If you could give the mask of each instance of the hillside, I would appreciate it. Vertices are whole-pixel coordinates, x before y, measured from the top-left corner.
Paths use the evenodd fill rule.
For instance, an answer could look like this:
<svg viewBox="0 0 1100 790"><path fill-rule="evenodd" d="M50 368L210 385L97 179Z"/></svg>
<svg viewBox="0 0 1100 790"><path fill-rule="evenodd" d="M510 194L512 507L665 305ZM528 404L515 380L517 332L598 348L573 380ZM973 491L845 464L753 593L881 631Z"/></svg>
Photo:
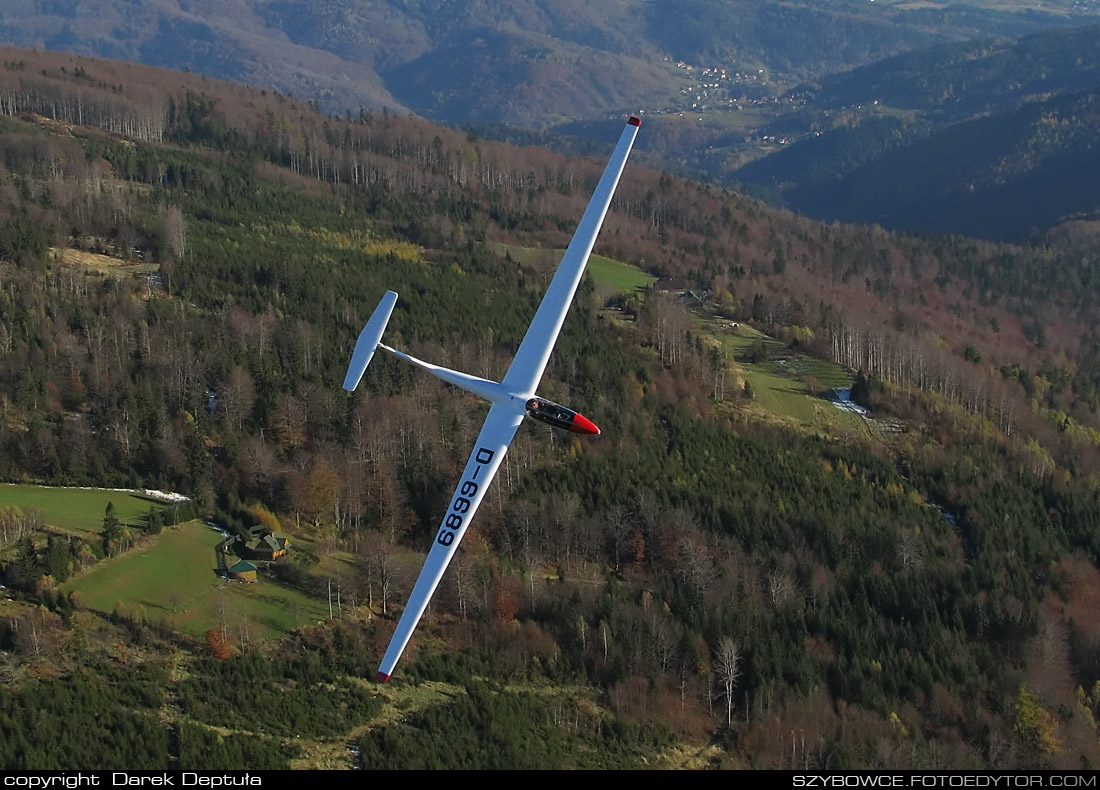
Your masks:
<svg viewBox="0 0 1100 790"><path fill-rule="evenodd" d="M972 171L944 126L1016 109L1019 103L1095 88L1098 6L1082 0L944 3L932 2L689 2L617 0L567 4L528 0L499 6L476 1L339 0L318 5L297 0L205 2L34 2L27 0L0 8L0 42L122 59L255 84L352 119L364 111L410 112L497 139L548 145L561 152L589 152L586 142L614 125L623 112L646 115L651 132L643 144L670 172L738 184L758 195L820 219L877 222L898 230L956 232L1009 242L1097 208L1085 195L1059 189L1061 174L1079 166L1076 153L1049 151L1020 184L966 192L989 174ZM879 184L886 168L911 165L922 170L921 150L884 162L881 155L923 139L935 129L946 133L939 143L959 164L956 177L930 194L873 189L869 210L852 203L855 183ZM1051 211L1027 223L1020 195L1041 188ZM969 200L998 204L1002 222L983 217Z"/></svg>
<svg viewBox="0 0 1100 790"><path fill-rule="evenodd" d="M1019 242L1075 216L1090 216L1100 209L1100 196L1081 175L1093 167L1096 126L1092 106L1099 87L1100 25L1075 30L1038 34L1015 41L979 41L945 45L904 55L823 80L819 86L802 86L814 96L800 114L773 122L761 133L795 138L791 145L732 171L731 177L777 190L786 204L819 219L874 223L898 230L960 234Z"/></svg>
<svg viewBox="0 0 1100 790"><path fill-rule="evenodd" d="M338 388L360 324L388 287L402 294L387 337L412 354L490 377L502 374L541 296L553 256L567 241L604 163L507 145L388 112L333 119L283 95L200 77L53 53L5 50L0 78L0 190L0 474L6 480L157 488L187 493L215 521L240 528L269 513L303 532L323 564L342 567L343 614L262 645L255 627L211 629L202 643L126 606L102 616L58 588L54 575L76 571L56 541L16 539L2 571L13 596L0 627L3 765L14 768L121 761L151 768L205 762L239 768L261 750L274 765L351 766L353 741L365 766L386 768L430 754L442 767L704 765L739 767L1076 767L1096 760L1100 629L1094 606L1100 556L1100 366L1095 265L1078 251L1096 230L1083 222L1036 248L817 223L722 190L630 164L596 249L602 256L688 286L601 296L592 283L579 295L547 374L543 395L580 407L605 431L599 441L575 442L525 424L403 668L384 691L366 682L480 422L484 406L384 358L353 397ZM848 376L869 417L840 412L824 390ZM20 738L37 711L69 710L35 746ZM456 727L477 735L463 750L430 749Z"/></svg>
<svg viewBox="0 0 1100 790"><path fill-rule="evenodd" d="M896 148L874 144L893 130L897 141L904 138L889 121L877 125L877 130L845 134L845 147L867 141L863 150L868 160L839 178L789 186L785 194L789 205L819 219L880 224L885 227L915 232L960 234L1022 242L1073 217L1094 216L1100 211L1100 187L1081 174L1093 172L1098 164L1096 146L1098 88L1077 94L1028 104L1020 109L957 124ZM829 165L838 166L845 155L834 150L827 155ZM798 167L796 151L790 150L783 167ZM829 166L811 160L801 172L814 173L814 165Z"/></svg>
<svg viewBox="0 0 1100 790"><path fill-rule="evenodd" d="M512 3L369 0L339 0L322 4L295 1L168 2L108 0L45 3L23 0L0 8L0 39L8 44L130 60L246 82L292 94L337 113L386 107L449 122L487 120L543 127L565 120L590 120L621 110L691 109L681 101L686 84L676 61L740 72L766 72L765 94L932 43L986 36L1019 36L1042 29L1078 24L1097 13L1088 3L1050 2L940 4L769 2L634 2L627 0L569 3L528 0Z"/></svg>

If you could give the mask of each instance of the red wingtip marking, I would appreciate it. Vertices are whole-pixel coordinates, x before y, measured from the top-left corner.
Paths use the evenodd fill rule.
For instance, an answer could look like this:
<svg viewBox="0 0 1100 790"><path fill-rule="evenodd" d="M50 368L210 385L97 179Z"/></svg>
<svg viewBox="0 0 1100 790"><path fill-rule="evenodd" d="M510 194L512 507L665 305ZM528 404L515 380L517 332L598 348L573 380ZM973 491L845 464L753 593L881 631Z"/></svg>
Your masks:
<svg viewBox="0 0 1100 790"><path fill-rule="evenodd" d="M636 127L640 127L641 123L641 119L635 116L631 116L628 121L628 124Z"/></svg>
<svg viewBox="0 0 1100 790"><path fill-rule="evenodd" d="M380 671L377 674L377 682L386 682L390 679L390 675L384 673Z"/></svg>
<svg viewBox="0 0 1100 790"><path fill-rule="evenodd" d="M570 427L570 431L575 433L589 435L600 435L600 429L589 420L582 415L576 414Z"/></svg>

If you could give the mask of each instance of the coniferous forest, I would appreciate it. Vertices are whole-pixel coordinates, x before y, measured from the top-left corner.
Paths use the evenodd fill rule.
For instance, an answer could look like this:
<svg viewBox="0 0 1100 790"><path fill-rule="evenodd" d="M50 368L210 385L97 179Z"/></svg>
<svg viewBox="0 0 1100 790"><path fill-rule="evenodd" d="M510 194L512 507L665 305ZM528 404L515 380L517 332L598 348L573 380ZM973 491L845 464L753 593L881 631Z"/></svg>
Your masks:
<svg viewBox="0 0 1100 790"><path fill-rule="evenodd" d="M52 539L32 514L0 510L0 563L11 598L0 626L0 764L6 768L335 767L1079 767L1100 761L1100 623L1093 604L1100 589L1100 338L1096 335L1098 262L1071 228L1035 247L890 234L878 228L819 224L720 189L646 170L642 133L596 250L679 285L607 299L589 281L578 295L542 386L545 396L583 410L604 432L588 443L526 424L394 680L384 688L369 681L486 410L479 402L389 358L377 357L357 394L339 388L358 331L385 289L401 294L386 339L414 355L490 378L502 376L554 269L550 251L566 244L604 163L509 146L388 112L329 118L290 97L187 75L40 52L5 51L0 84L0 480L61 485L156 488L188 494L193 514L235 530L271 518L313 547L298 557L349 557L339 612L272 641L214 628L203 641L126 608L95 612L63 583L158 536L166 520L158 514L133 534L104 522L104 539ZM703 327L713 319L744 324L787 347L850 370L854 397L897 430L838 432L816 422L770 415ZM301 559L272 566L278 582L317 593Z"/></svg>

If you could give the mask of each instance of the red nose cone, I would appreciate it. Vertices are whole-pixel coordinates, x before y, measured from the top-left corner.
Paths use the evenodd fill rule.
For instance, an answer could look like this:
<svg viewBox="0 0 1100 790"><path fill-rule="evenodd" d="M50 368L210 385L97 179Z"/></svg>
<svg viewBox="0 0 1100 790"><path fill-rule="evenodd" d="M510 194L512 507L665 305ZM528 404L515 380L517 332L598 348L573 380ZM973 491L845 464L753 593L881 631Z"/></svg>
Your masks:
<svg viewBox="0 0 1100 790"><path fill-rule="evenodd" d="M598 427L580 413L576 414L570 427L570 431L574 433L589 435L599 435L600 431Z"/></svg>

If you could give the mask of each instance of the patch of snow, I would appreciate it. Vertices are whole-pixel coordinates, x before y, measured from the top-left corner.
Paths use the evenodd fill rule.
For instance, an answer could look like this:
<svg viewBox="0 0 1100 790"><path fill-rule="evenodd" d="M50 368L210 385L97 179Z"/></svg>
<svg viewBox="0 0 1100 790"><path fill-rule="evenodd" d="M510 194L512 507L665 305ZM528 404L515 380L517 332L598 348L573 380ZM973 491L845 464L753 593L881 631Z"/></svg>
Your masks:
<svg viewBox="0 0 1100 790"><path fill-rule="evenodd" d="M850 398L850 389L842 388L835 388L833 391L834 400L832 402L835 407L839 409L853 412L862 416L866 415L868 410L866 408L854 403Z"/></svg>
<svg viewBox="0 0 1100 790"><path fill-rule="evenodd" d="M161 491L160 490L144 489L144 494L152 498L160 499L165 501L181 503L190 501L189 497L178 493Z"/></svg>

